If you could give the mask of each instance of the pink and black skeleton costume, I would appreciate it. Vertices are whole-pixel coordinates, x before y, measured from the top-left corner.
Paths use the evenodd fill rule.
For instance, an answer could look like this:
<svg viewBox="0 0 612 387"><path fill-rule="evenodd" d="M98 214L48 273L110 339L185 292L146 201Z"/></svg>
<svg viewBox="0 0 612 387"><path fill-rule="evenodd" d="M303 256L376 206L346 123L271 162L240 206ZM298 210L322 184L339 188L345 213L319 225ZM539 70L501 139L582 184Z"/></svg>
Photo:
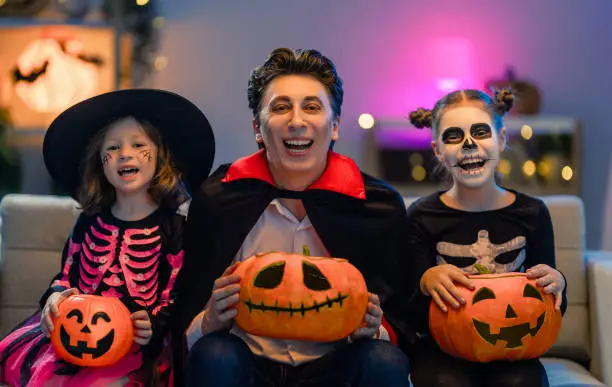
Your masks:
<svg viewBox="0 0 612 387"><path fill-rule="evenodd" d="M63 251L61 269L40 301L41 309L51 293L74 287L84 294L92 294L119 298L132 313L142 309L147 310L153 325L153 335L150 343L144 347L134 344L129 354L113 366L102 368L80 368L61 361L40 329L40 311L31 316L0 342L0 382L13 386L30 385L40 386L52 380L54 386L102 386L125 377L129 378L130 386L139 385L150 376L155 366L161 378L162 385L172 385L171 364L172 355L170 335L170 311L173 301L173 286L183 263L182 234L185 220L183 216L160 208L142 220L136 221L123 221L114 217L109 210L94 216L81 215L77 221Z"/></svg>

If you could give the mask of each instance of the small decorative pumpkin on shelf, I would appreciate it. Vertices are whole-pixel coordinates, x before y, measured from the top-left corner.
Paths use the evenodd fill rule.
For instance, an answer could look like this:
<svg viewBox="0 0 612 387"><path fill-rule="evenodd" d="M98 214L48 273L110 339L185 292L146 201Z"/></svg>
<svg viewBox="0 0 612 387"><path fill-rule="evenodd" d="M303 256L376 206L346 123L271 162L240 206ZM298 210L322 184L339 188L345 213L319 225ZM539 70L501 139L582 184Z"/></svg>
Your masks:
<svg viewBox="0 0 612 387"><path fill-rule="evenodd" d="M66 361L80 366L95 367L100 367L112 365L124 357L129 351L132 345L133 337L133 328L130 311L118 298L92 295L75 295L67 298L59 306L59 317L53 319L54 328L51 334L51 342L58 355Z"/></svg>
<svg viewBox="0 0 612 387"><path fill-rule="evenodd" d="M488 81L486 85L487 89L492 90L490 89L510 88L513 92L516 98L514 106L509 114L514 115L535 115L539 113L541 108L541 93L537 86L533 83L524 79L517 79L514 69L511 67L506 67L505 79Z"/></svg>
<svg viewBox="0 0 612 387"><path fill-rule="evenodd" d="M344 259L308 256L309 250L305 246L304 255L279 252L271 252L252 256L241 263L235 271L241 278L240 300L237 308L238 313L234 320L240 328L247 332L262 336L287 339L329 342L346 338L361 325L368 305L368 291L363 276L354 266Z"/></svg>
<svg viewBox="0 0 612 387"><path fill-rule="evenodd" d="M466 300L466 304L458 309L450 308L447 313L443 312L432 302L430 306L429 317L430 332L442 350L453 356L475 362L488 362L498 360L517 360L541 357L550 349L557 339L561 326L562 317L560 311L555 311L554 295L543 293L533 279L529 279L524 273L504 273L502 274L482 274L469 276L476 286L473 291L459 285L458 290ZM483 267L477 269L482 273L487 270Z"/></svg>

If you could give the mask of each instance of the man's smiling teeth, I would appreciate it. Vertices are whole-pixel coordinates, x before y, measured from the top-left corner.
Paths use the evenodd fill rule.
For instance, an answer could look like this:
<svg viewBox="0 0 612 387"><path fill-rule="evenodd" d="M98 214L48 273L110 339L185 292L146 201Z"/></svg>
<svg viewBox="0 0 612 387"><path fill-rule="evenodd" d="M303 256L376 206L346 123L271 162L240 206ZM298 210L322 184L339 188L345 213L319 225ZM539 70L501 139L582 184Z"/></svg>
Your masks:
<svg viewBox="0 0 612 387"><path fill-rule="evenodd" d="M123 177L128 176L134 175L134 174L138 173L139 169L137 168L123 168L118 170L118 174Z"/></svg>
<svg viewBox="0 0 612 387"><path fill-rule="evenodd" d="M307 150L313 144L313 140L284 140L283 142L286 148L287 147L290 151L295 152L301 152Z"/></svg>

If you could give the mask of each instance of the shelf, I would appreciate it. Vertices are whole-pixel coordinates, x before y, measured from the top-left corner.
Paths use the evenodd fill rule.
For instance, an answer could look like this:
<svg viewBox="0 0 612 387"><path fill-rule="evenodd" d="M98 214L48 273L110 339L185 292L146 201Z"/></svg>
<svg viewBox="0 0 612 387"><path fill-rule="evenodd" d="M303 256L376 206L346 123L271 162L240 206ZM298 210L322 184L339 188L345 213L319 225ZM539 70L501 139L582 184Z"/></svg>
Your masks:
<svg viewBox="0 0 612 387"><path fill-rule="evenodd" d="M503 177L502 185L536 196L559 194L580 195L582 167L581 159L582 147L581 143L582 129L579 121L573 117L554 115L538 115L536 116L509 116L504 119L508 142L508 149L502 154L499 169ZM444 187L434 173L438 163L433 154L431 147L431 129L416 129L407 118L397 117L378 117L373 128L367 131L365 138L365 152L364 171L381 178L396 188L405 196L422 196ZM521 131L526 124L532 131Z"/></svg>
<svg viewBox="0 0 612 387"><path fill-rule="evenodd" d="M518 131L525 125L531 126L534 132L542 131L543 130L548 132L553 131L560 133L571 133L578 124L577 119L568 116L548 115L540 115L536 116L508 116L504 118L504 125L507 131L511 132ZM408 118L383 117L375 119L375 126L372 130L381 133L400 131L404 132L409 131L429 132L429 129L418 129L411 124Z"/></svg>
<svg viewBox="0 0 612 387"><path fill-rule="evenodd" d="M0 17L0 28L8 28L23 27L52 25L57 26L76 26L80 27L105 28L113 28L113 25L107 22L101 21L91 21L76 19L44 19L24 18L4 17Z"/></svg>

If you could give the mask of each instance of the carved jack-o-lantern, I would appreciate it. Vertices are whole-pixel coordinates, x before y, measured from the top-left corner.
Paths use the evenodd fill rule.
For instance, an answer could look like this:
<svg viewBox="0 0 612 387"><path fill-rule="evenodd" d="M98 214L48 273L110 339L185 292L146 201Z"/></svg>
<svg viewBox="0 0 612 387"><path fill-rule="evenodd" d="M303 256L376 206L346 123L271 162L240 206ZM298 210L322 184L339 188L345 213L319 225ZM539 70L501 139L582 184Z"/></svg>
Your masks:
<svg viewBox="0 0 612 387"><path fill-rule="evenodd" d="M54 319L54 329L51 335L51 341L57 354L66 361L81 366L106 366L114 364L126 355L132 346L133 334L133 327L129 311L125 305L117 298L88 295L78 295L69 297L59 304L59 317Z"/></svg>
<svg viewBox="0 0 612 387"><path fill-rule="evenodd" d="M239 265L235 272L241 276L240 300L237 308L238 312L235 321L243 330L256 335L286 339L306 340L328 342L345 338L361 325L368 303L368 292L363 276L348 260L272 252L251 257Z"/></svg>
<svg viewBox="0 0 612 387"><path fill-rule="evenodd" d="M506 273L502 274L486 274L469 276L476 286L473 291L461 286L457 287L467 303L459 309L450 307L447 313L443 312L433 302L430 306L430 332L442 350L454 356L476 362L487 362L497 360L516 360L540 357L552 347L560 331L562 317L560 312L554 309L555 300L553 295L544 293L535 283L535 279L529 279L523 273Z"/></svg>

